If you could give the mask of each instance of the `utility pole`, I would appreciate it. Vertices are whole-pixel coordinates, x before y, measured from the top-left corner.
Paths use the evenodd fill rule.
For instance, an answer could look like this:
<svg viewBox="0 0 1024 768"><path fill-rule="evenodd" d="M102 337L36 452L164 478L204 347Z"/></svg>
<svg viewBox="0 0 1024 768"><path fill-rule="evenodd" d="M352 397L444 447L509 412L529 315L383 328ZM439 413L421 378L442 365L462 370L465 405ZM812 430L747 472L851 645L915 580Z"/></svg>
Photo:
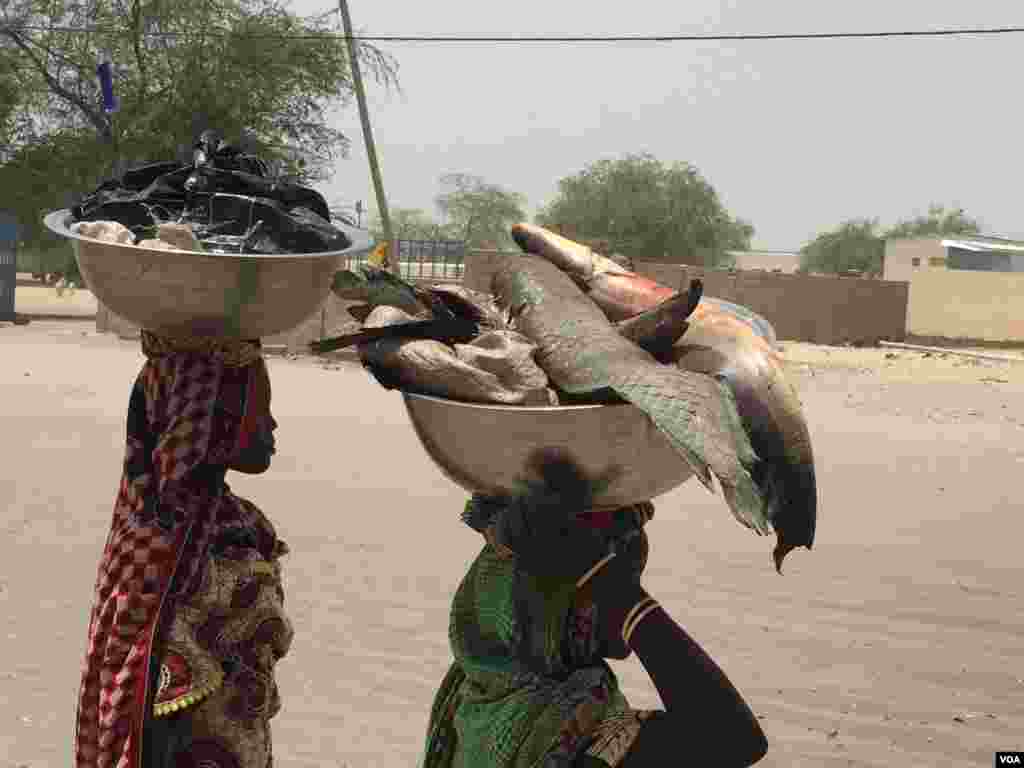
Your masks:
<svg viewBox="0 0 1024 768"><path fill-rule="evenodd" d="M387 254L388 264L395 273L399 272L398 256L395 252L390 220L372 132L358 57L347 0L339 0L339 11L342 18L352 74L354 88L358 105L368 160L370 167L379 212L384 233L384 238L387 243Z"/></svg>

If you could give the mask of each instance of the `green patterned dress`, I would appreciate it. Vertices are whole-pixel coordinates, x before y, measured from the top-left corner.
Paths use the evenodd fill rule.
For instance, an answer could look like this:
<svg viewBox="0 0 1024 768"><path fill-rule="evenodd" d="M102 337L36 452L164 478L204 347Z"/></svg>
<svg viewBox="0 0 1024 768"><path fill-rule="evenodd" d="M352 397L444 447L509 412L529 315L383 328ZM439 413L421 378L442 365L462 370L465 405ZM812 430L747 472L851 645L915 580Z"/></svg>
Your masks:
<svg viewBox="0 0 1024 768"><path fill-rule="evenodd" d="M494 516L500 511L481 498L469 502L463 519L489 539L458 588L451 610L449 637L455 659L434 699L422 768L553 768L572 766L584 753L608 766L617 766L639 733L641 721L657 713L632 710L619 688L615 674L597 652L596 605L576 590L575 585L546 582L517 569L514 558L487 534ZM620 510L606 530L610 547L639 534L652 513L650 504Z"/></svg>

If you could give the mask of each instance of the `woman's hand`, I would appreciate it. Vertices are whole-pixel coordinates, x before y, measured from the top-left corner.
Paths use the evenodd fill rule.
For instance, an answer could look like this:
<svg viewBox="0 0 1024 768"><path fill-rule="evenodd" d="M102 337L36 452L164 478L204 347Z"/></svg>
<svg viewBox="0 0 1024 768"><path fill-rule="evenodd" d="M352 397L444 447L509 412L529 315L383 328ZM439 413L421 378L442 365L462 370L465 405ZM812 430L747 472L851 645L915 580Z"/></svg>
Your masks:
<svg viewBox="0 0 1024 768"><path fill-rule="evenodd" d="M649 595L641 584L642 575L648 560L649 544L646 532L641 529L627 540L618 552L595 572L581 587L597 605L599 644L603 657L621 659L628 657L631 652L622 635L623 625L628 613Z"/></svg>

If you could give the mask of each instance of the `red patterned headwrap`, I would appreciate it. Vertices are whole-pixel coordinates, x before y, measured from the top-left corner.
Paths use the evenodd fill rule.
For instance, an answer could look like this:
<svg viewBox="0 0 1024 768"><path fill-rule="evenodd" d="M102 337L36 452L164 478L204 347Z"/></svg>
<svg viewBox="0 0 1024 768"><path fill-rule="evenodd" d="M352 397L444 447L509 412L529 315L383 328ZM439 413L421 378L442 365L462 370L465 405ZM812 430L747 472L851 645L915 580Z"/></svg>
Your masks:
<svg viewBox="0 0 1024 768"><path fill-rule="evenodd" d="M136 381L130 399L124 467L109 534L99 566L78 704L75 751L77 768L139 768L142 726L153 693L147 690L150 655L164 619L165 604L195 587L212 531L249 513L222 483L211 482L210 466L226 466L259 426L269 402L269 380L258 342L227 342L205 339L166 339L144 332L141 343L147 359Z"/></svg>

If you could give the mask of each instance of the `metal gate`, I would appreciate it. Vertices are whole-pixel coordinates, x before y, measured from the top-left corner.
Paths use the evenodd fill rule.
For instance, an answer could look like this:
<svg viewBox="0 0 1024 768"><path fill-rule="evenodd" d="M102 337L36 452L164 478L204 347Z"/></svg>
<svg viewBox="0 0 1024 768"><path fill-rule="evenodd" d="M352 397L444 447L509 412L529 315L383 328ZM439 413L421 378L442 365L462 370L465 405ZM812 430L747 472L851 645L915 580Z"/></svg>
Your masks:
<svg viewBox="0 0 1024 768"><path fill-rule="evenodd" d="M464 277L466 244L464 241L445 240L414 240L400 239L395 241L397 245L400 276L408 280L434 281L444 283L460 283ZM367 254L346 261L345 269L353 269L357 264L366 262Z"/></svg>
<svg viewBox="0 0 1024 768"><path fill-rule="evenodd" d="M12 214L0 211L0 321L10 321L15 319L15 296L17 265L16 259L17 241L17 223Z"/></svg>

